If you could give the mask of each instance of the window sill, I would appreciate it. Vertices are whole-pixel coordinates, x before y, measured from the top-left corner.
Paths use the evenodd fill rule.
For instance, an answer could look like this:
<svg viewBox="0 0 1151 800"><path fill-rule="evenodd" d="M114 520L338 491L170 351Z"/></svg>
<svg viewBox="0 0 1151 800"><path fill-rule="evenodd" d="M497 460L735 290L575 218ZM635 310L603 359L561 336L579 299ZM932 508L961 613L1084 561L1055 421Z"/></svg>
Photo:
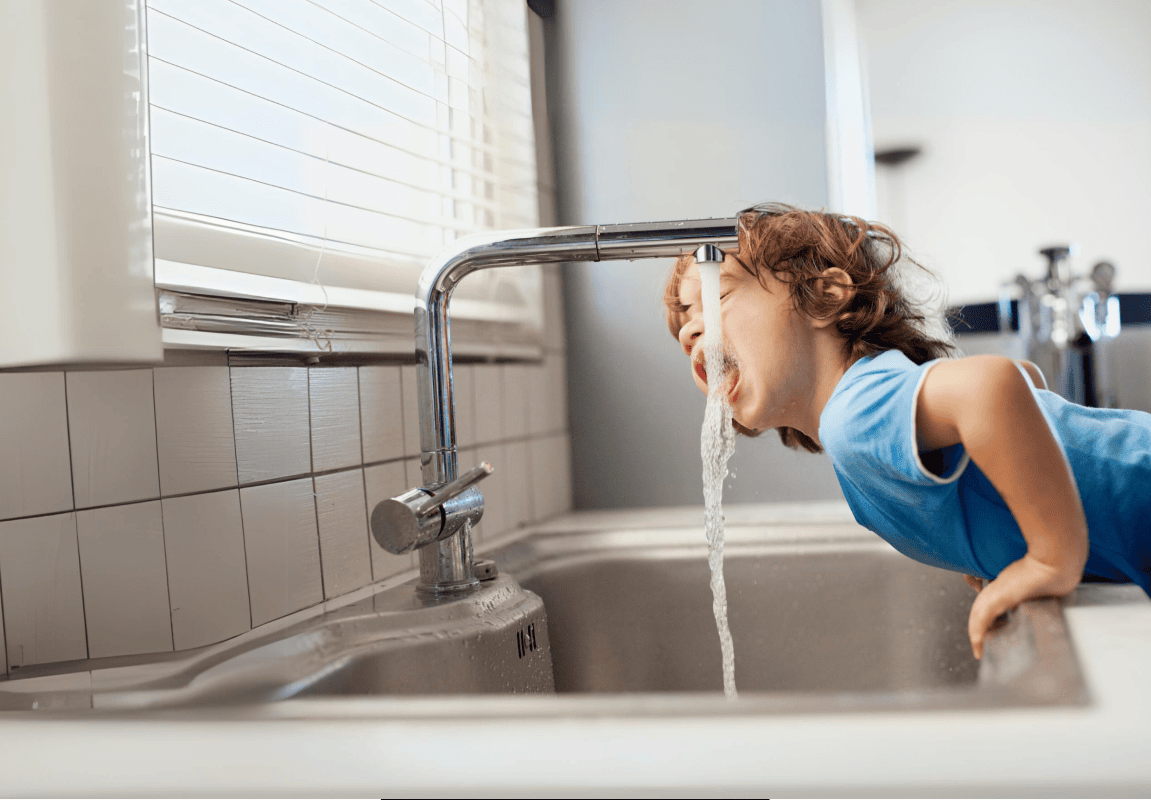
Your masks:
<svg viewBox="0 0 1151 800"><path fill-rule="evenodd" d="M326 289L293 281L249 275L213 275L221 270L157 261L156 277L163 345L165 349L230 350L319 354L368 354L414 357L413 300L395 294L351 289ZM543 335L539 328L506 307L474 300L453 301L452 336L453 354L455 358L514 360L537 360L543 357ZM226 277L227 292L217 288L226 283L219 278Z"/></svg>

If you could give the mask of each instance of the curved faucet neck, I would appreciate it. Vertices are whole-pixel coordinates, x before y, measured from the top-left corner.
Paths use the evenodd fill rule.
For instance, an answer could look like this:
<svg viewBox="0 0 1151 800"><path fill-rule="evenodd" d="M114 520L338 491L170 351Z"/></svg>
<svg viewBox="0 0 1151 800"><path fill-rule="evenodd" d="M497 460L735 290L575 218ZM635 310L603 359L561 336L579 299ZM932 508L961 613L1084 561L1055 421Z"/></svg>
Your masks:
<svg viewBox="0 0 1151 800"><path fill-rule="evenodd" d="M421 466L425 488L433 490L456 479L458 472L455 432L449 305L453 290L465 276L480 269L531 264L676 257L707 244L722 248L738 244L735 217L594 226L575 226L485 233L462 238L436 256L421 275L415 314L416 353L421 445ZM478 584L473 572L470 527L467 523L447 538L420 550L421 590L436 593L471 590Z"/></svg>

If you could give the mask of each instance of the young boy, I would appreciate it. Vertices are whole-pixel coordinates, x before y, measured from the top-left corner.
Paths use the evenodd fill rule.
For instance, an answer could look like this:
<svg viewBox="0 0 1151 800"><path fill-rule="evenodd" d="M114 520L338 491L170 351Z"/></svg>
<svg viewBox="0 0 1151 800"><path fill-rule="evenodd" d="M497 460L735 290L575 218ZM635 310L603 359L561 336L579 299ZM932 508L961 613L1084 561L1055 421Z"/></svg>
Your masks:
<svg viewBox="0 0 1151 800"><path fill-rule="evenodd" d="M1137 583L1151 596L1151 415L1142 412L1085 408L1047 391L1041 373L1032 364L995 356L946 358L955 351L942 318L911 297L907 286L922 268L904 257L898 239L888 228L859 219L769 204L741 213L738 253L728 253L722 266L721 307L727 371L724 380L737 431L752 437L774 427L785 445L828 454L855 519L916 561L959 572L979 592L971 609L968 631L975 657L981 658L985 636L997 616L1030 598L1068 595L1082 579ZM678 259L665 291L669 328L689 356L695 382L706 394L707 377L702 342L703 324L698 267L690 255Z"/></svg>

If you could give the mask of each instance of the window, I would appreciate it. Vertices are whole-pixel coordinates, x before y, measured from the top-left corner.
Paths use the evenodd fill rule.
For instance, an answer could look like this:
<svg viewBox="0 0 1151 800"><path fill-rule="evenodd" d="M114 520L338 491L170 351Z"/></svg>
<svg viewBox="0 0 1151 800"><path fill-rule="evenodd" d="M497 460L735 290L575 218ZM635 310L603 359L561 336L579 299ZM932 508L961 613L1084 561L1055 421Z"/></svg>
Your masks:
<svg viewBox="0 0 1151 800"><path fill-rule="evenodd" d="M253 348L411 351L411 311L419 272L435 252L461 235L483 230L538 226L538 197L525 4L516 0L147 0L155 265L167 344L224 344L238 334ZM483 271L467 278L453 299L453 332L462 351L484 352L484 341L523 346L540 327L542 281L538 268Z"/></svg>

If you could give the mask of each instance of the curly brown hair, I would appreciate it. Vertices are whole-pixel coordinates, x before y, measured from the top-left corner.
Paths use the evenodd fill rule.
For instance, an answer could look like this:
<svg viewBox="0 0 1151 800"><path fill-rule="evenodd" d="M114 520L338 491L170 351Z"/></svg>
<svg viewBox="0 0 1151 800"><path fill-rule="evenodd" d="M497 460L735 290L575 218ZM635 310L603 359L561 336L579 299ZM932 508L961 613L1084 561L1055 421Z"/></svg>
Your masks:
<svg viewBox="0 0 1151 800"><path fill-rule="evenodd" d="M796 309L815 319L836 318L835 329L842 339L847 363L888 350L899 350L917 365L956 353L951 334L941 314L930 312L930 299L913 297L910 285L916 275L933 282L932 273L905 254L903 244L889 227L851 216L809 211L775 202L754 207L738 216L738 254L732 254L744 269L763 283L767 272L790 286ZM690 253L677 258L665 288L664 299L669 330L677 340L687 311L679 299L682 274L695 261ZM829 268L841 268L849 277L851 291L844 300L821 290L822 273ZM779 438L787 447L818 453L823 449L807 435L791 427L778 427ZM751 437L761 434L732 421L738 433Z"/></svg>

